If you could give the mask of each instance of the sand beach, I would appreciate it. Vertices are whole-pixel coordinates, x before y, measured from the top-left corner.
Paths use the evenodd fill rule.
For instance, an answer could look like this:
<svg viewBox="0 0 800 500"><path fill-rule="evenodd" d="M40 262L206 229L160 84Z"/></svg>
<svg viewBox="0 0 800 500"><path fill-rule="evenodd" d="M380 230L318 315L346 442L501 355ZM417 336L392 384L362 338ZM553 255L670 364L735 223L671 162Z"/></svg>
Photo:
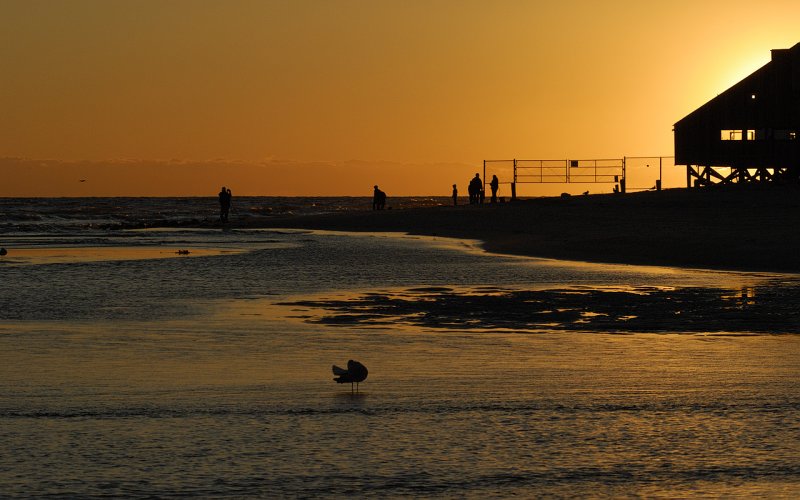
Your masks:
<svg viewBox="0 0 800 500"><path fill-rule="evenodd" d="M746 186L731 188L695 189L674 189L633 193L537 198L506 203L413 209L351 212L293 217L276 217L264 222L270 226L350 231L396 231L422 235L477 239L483 241L485 250L499 253L602 263L618 263L732 270L794 272L800 271L798 228L800 224L800 188L789 186Z"/></svg>

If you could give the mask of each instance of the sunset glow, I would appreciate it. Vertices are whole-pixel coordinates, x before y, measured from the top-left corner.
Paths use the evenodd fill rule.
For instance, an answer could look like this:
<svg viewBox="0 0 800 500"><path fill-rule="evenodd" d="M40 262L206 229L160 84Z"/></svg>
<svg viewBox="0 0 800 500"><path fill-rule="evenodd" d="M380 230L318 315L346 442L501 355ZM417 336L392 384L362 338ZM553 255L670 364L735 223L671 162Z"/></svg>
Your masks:
<svg viewBox="0 0 800 500"><path fill-rule="evenodd" d="M573 0L544 5L538 2L276 1L144 1L140 2L5 0L0 1L0 110L0 168L4 174L0 196L213 195L223 183L243 195L370 195L372 184L382 184L393 195L448 195L452 182L465 183L487 158L611 158L673 155L672 124L769 61L771 49L792 47L799 39L800 4L795 1L680 1L661 3L614 0L602 3ZM533 185L527 194L545 193ZM679 186L683 173L673 175Z"/></svg>

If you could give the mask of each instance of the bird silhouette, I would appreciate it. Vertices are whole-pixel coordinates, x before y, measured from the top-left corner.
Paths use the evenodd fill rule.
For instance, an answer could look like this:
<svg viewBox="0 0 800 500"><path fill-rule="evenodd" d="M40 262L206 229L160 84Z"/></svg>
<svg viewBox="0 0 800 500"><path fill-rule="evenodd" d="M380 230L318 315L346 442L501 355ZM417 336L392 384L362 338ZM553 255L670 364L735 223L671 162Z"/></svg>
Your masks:
<svg viewBox="0 0 800 500"><path fill-rule="evenodd" d="M334 364L332 368L333 374L337 376L333 379L338 383L351 383L351 392L353 392L353 384L355 384L355 391L358 392L358 384L366 379L368 374L367 368L359 362L350 359L347 363L347 369L340 368Z"/></svg>

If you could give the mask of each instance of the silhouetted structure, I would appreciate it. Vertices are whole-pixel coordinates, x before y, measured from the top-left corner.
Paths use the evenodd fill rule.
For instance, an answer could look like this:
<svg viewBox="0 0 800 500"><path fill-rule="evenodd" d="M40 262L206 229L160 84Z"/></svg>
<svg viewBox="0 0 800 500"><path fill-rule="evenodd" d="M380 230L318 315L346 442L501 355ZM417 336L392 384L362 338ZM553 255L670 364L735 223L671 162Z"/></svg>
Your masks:
<svg viewBox="0 0 800 500"><path fill-rule="evenodd" d="M487 179L487 167L498 169L505 174L507 180L501 182L510 184L510 200L515 202L517 195L518 184L540 184L553 183L564 184L575 183L588 184L612 183L618 186L615 191L626 193L626 160L636 160L651 158L660 162L662 158L671 158L673 157L631 157L575 160L571 159L558 160L550 159L523 159L483 160L483 177ZM499 177L497 186L501 183Z"/></svg>
<svg viewBox="0 0 800 500"><path fill-rule="evenodd" d="M359 362L350 359L347 363L347 370L343 369L335 365L332 368L333 374L337 376L333 379L338 383L351 383L351 393L353 390L353 384L355 384L355 391L358 392L358 384L366 379L368 374L367 368Z"/></svg>
<svg viewBox="0 0 800 500"><path fill-rule="evenodd" d="M800 59L800 42L789 49L772 49L771 61L752 74L676 123L674 127L675 165L687 165L687 185L703 186L719 183L781 181L799 182L800 178Z"/></svg>

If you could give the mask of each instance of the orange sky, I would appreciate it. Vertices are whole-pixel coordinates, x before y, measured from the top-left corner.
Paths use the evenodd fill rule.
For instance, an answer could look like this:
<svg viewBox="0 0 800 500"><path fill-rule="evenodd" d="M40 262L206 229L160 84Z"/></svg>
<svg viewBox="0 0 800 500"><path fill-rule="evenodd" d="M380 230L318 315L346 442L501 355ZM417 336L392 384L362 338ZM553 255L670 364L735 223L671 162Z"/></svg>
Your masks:
<svg viewBox="0 0 800 500"><path fill-rule="evenodd" d="M241 195L369 195L375 182L393 195L448 194L453 181L463 185L490 158L617 158L626 155L672 155L672 124L768 61L773 48L789 48L800 40L800 1L678 0L667 2L562 0L557 2L519 1L154 0L0 0L0 159L0 196L214 195L224 183ZM664 184L680 185L686 177L673 166ZM550 186L551 191L576 191L579 186ZM523 194L546 193L535 186L524 186ZM606 184L592 191L611 190Z"/></svg>

